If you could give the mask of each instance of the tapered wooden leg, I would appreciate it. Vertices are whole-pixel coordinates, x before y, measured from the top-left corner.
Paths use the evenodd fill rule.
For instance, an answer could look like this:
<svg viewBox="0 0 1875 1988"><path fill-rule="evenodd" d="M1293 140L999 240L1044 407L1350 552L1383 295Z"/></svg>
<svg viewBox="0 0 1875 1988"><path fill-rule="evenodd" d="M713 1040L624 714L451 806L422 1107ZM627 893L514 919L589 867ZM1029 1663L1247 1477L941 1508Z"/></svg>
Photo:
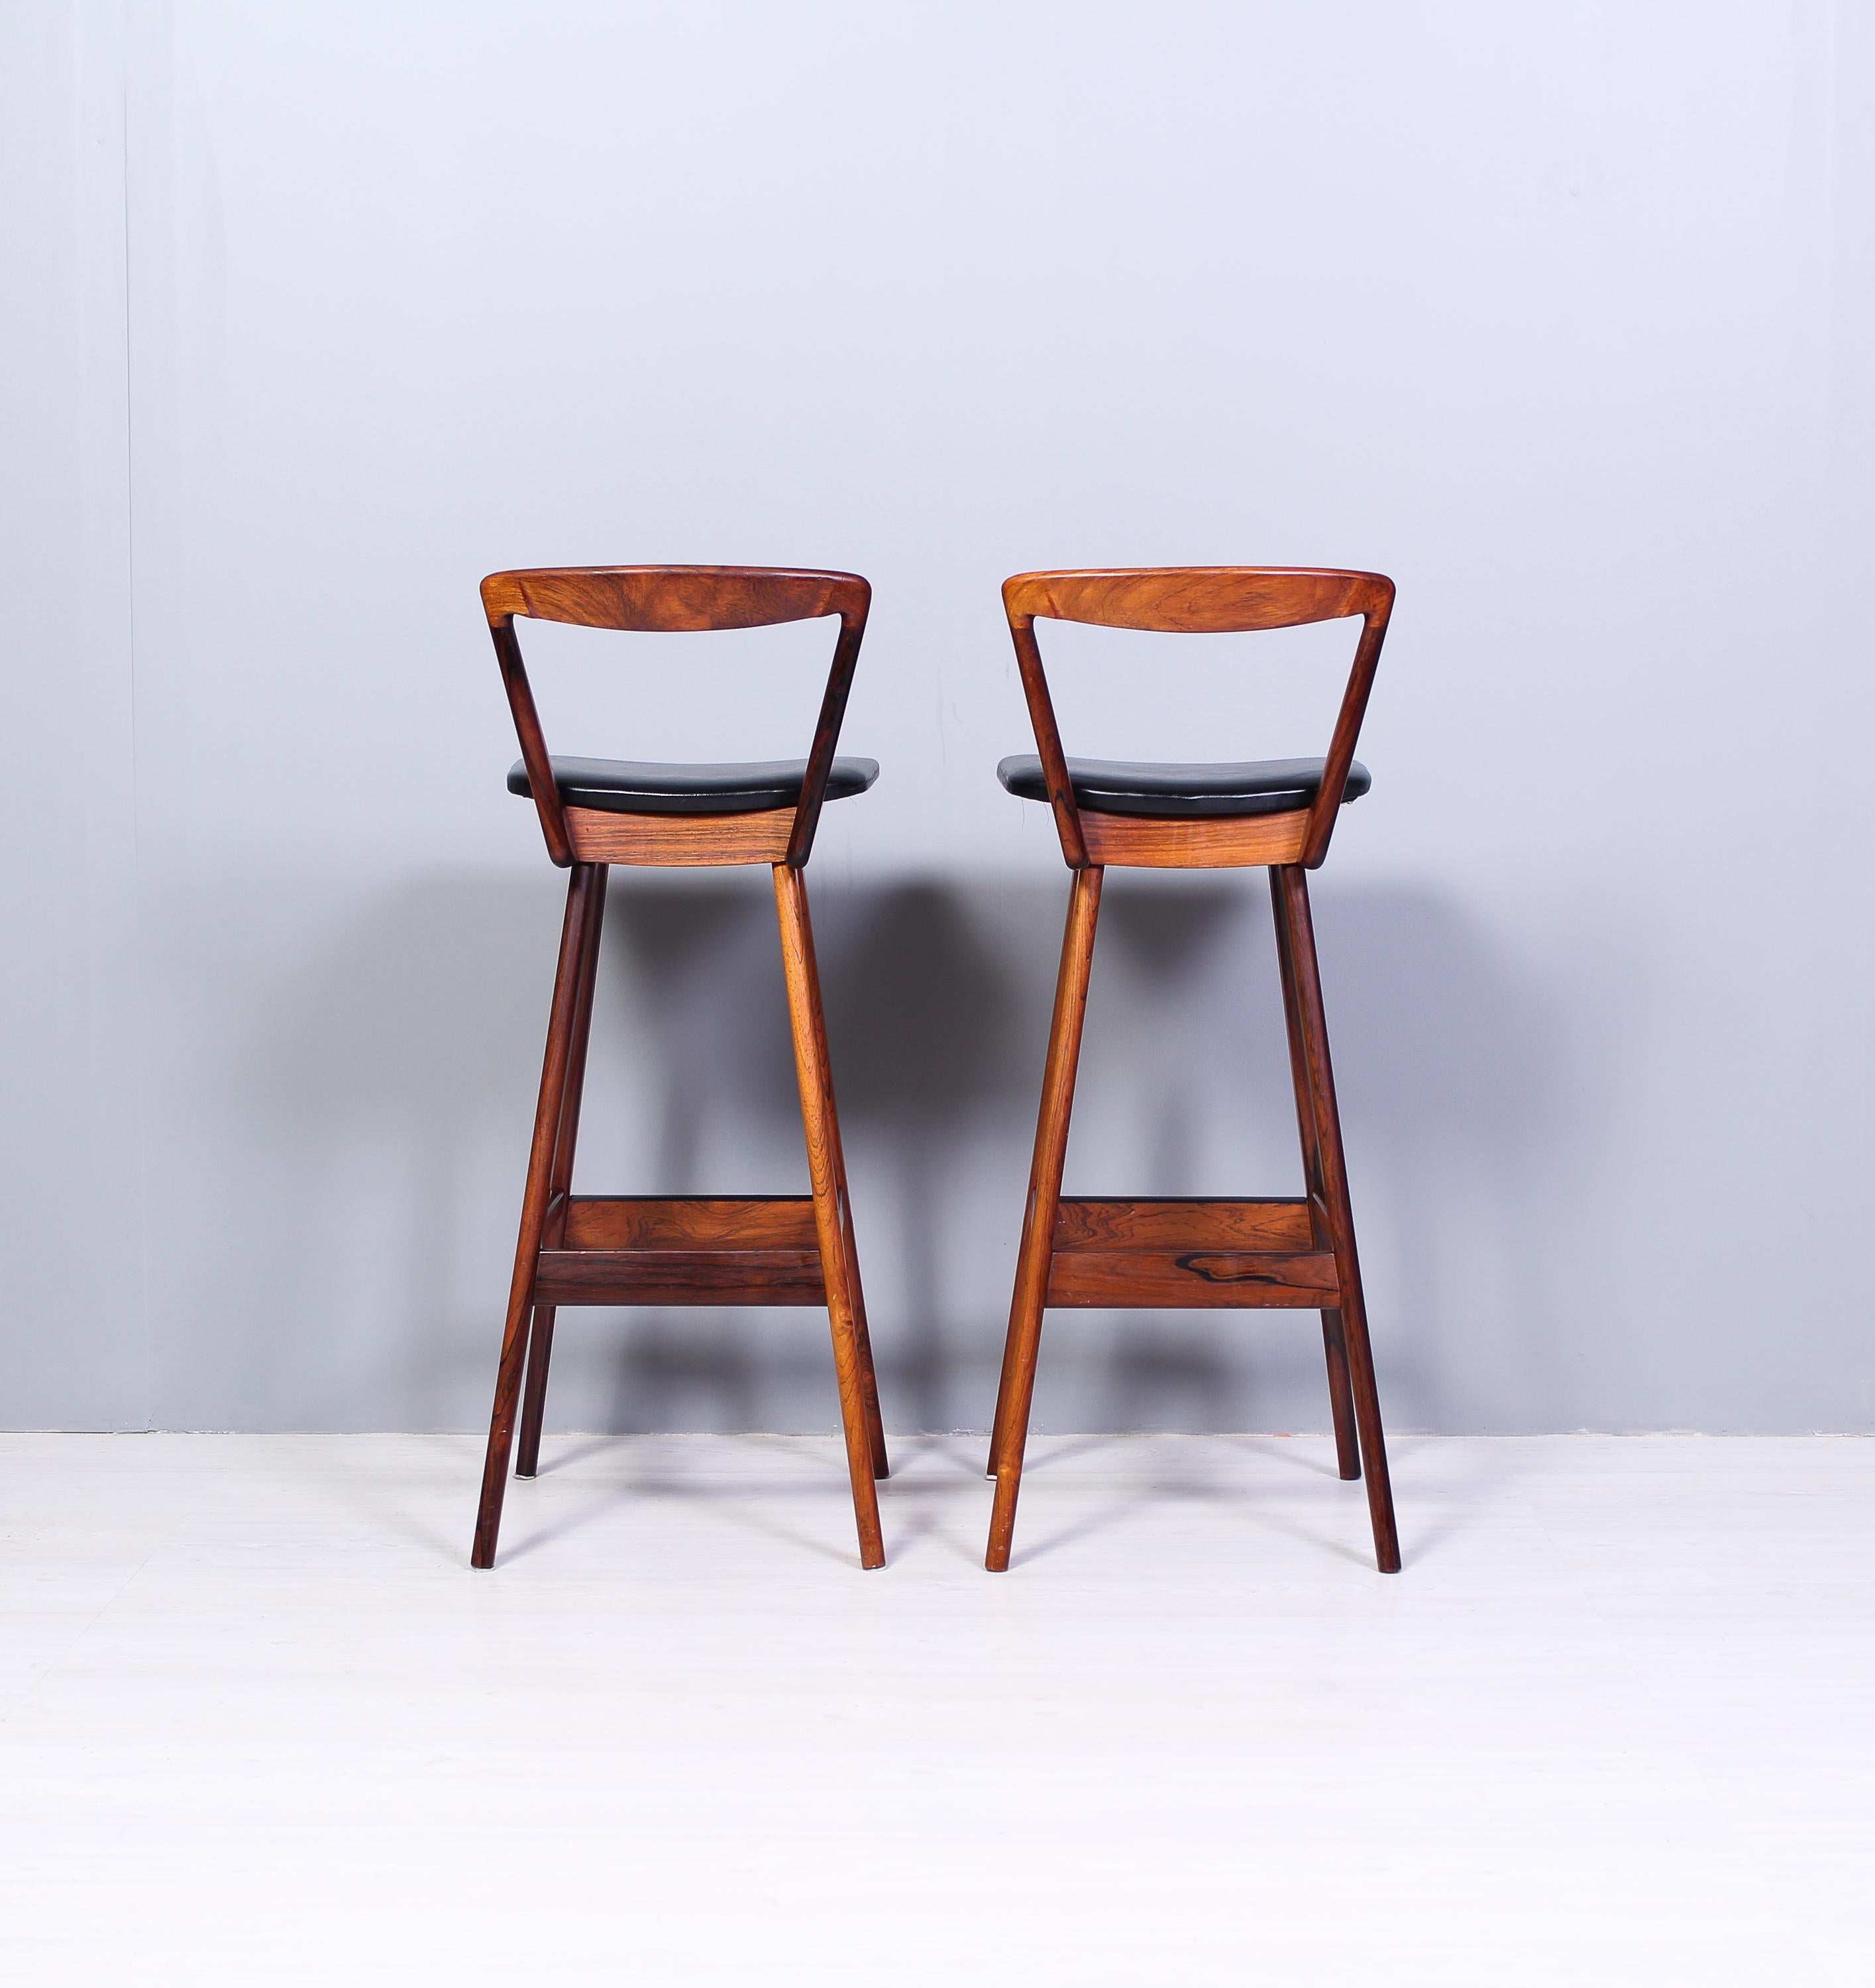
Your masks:
<svg viewBox="0 0 1875 1988"><path fill-rule="evenodd" d="M853 1309L856 1351L873 1471L875 1479L883 1481L890 1476L890 1465L883 1427L881 1408L859 1269L856 1243L842 1161L838 1188L842 1212L850 1289Z"/></svg>
<svg viewBox="0 0 1875 1988"><path fill-rule="evenodd" d="M528 1331L528 1354L515 1456L514 1474L519 1479L532 1479L536 1476L547 1382L557 1310L554 1306L535 1307ZM543 1244L552 1247L551 1238L543 1236Z"/></svg>
<svg viewBox="0 0 1875 1988"><path fill-rule="evenodd" d="M1316 1130L1295 977L1293 948L1279 870L1272 868L1270 875L1276 948L1306 1186L1317 1247L1332 1248L1323 1179L1319 1138ZM1343 1319L1339 1309L1326 1309L1320 1314L1340 1476L1345 1480L1357 1480L1361 1472Z"/></svg>
<svg viewBox="0 0 1875 1988"><path fill-rule="evenodd" d="M566 1222L566 1198L569 1192L579 1127L606 898L606 868L596 865L593 906L578 965L573 1028L553 1163L549 1178L548 1214L542 1238L544 1247L558 1247ZM529 1354L515 1465L515 1476L530 1479L536 1474L556 1311L549 1306L535 1307L529 1336Z"/></svg>
<svg viewBox="0 0 1875 1988"><path fill-rule="evenodd" d="M560 1128L581 957L603 871L595 865L579 864L573 867L569 882L521 1223L495 1395L481 1499L471 1553L471 1565L485 1570L493 1564L527 1341L531 1297L546 1222L553 1160Z"/></svg>
<svg viewBox="0 0 1875 1988"><path fill-rule="evenodd" d="M864 1344L849 1243L850 1223L840 1182L838 1129L804 880L800 871L782 863L774 866L775 889L813 1201L863 1567L877 1568L885 1563L874 1476L884 1457L875 1395L870 1414L863 1379L871 1361Z"/></svg>
<svg viewBox="0 0 1875 1988"><path fill-rule="evenodd" d="M853 1315L859 1376L873 1476L880 1481L889 1478L890 1469L859 1265L859 1259L828 1048L815 958L812 952L803 879L801 902L804 929L808 934L807 959L813 996L812 1011L818 1061L822 1076L826 1124L834 1185L838 1202L848 1293Z"/></svg>
<svg viewBox="0 0 1875 1988"><path fill-rule="evenodd" d="M1045 1307L1103 874L1098 866L1076 871L1066 923L1025 1214L992 1445L991 1464L996 1485L985 1564L990 1571L1008 1568L1033 1391L1042 1317Z"/></svg>
<svg viewBox="0 0 1875 1988"><path fill-rule="evenodd" d="M1093 923L1097 920L1100 873L1083 871L1075 874L1059 969L1040 1114L1019 1256L1017 1280L1003 1356L985 1475L995 1480L1003 1454L1022 1334L1017 1320L1027 1316L1025 1270L1040 1234L1052 1239L1053 1217L1038 1227L1037 1190L1042 1177L1044 1148L1049 1121L1049 1087L1056 1073L1056 1057L1070 1009L1064 1008L1074 972L1079 974L1079 990L1071 1008L1075 1046L1066 1073L1069 1107L1078 1063L1080 1019L1084 1007L1093 940ZM1075 967L1078 915L1085 908L1088 921L1085 955ZM1091 901L1083 908L1082 897L1083 880L1093 875ZM1060 1167L1056 1165L1055 1200L1059 1202ZM1059 1160L1066 1161L1064 1126ZM1044 1254L1042 1276L1045 1298L1047 1255ZM1039 1306L1035 1331L1039 1337Z"/></svg>
<svg viewBox="0 0 1875 1988"><path fill-rule="evenodd" d="M1398 1572L1401 1563L1358 1259L1306 875L1301 866L1284 866L1272 872L1282 898L1313 1121L1317 1131L1324 1200L1336 1263L1346 1355L1378 1566L1383 1573Z"/></svg>

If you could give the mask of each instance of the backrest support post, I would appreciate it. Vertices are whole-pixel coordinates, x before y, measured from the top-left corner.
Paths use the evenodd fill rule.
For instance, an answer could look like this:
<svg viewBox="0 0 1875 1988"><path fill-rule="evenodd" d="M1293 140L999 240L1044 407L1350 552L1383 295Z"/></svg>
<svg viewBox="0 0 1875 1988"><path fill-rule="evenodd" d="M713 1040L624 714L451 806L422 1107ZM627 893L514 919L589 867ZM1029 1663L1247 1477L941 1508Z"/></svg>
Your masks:
<svg viewBox="0 0 1875 1988"><path fill-rule="evenodd" d="M1072 870L1090 867L1089 857L1034 629L1033 616L1010 606L1008 585L1005 585L1005 600L1025 695L1041 758L1046 783L1066 860Z"/></svg>
<svg viewBox="0 0 1875 1988"><path fill-rule="evenodd" d="M1323 777L1313 804L1302 859L1305 867L1316 869L1323 864L1340 810L1390 617L1394 590L1389 582L1385 599L1363 616L1363 631L1326 757Z"/></svg>
<svg viewBox="0 0 1875 1988"><path fill-rule="evenodd" d="M574 858L562 798L552 773L550 761L511 614L490 619L492 633L528 777L551 860L557 867L570 867Z"/></svg>
<svg viewBox="0 0 1875 1988"><path fill-rule="evenodd" d="M857 604L841 610L841 628L823 700L785 860L789 867L801 869L808 860L831 770L870 607L870 587L861 580Z"/></svg>

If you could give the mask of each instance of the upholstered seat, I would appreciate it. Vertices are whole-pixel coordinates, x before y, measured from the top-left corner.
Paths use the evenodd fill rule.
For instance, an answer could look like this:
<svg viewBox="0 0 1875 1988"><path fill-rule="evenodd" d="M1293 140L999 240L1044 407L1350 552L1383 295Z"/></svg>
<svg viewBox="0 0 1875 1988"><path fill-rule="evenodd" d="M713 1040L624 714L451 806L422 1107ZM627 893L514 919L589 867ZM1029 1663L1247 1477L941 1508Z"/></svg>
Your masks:
<svg viewBox="0 0 1875 1988"><path fill-rule="evenodd" d="M796 806L806 771L806 760L713 764L637 762L552 756L550 761L561 800L567 806L617 813L644 814L724 814L751 813ZM824 795L827 800L850 797L867 790L878 777L879 764L869 758L835 758ZM515 762L506 783L511 793L532 797L524 762Z"/></svg>
<svg viewBox="0 0 1875 1988"><path fill-rule="evenodd" d="M1069 758L1066 762L1077 806L1093 812L1154 817L1241 816L1284 813L1309 807L1319 792L1326 762L1322 758L1215 763L1153 763ZM1019 797L1046 802L1049 798L1040 758L1028 754L1004 758L996 769L1003 787ZM1343 792L1344 802L1356 800L1370 790L1371 776L1359 762L1353 762Z"/></svg>

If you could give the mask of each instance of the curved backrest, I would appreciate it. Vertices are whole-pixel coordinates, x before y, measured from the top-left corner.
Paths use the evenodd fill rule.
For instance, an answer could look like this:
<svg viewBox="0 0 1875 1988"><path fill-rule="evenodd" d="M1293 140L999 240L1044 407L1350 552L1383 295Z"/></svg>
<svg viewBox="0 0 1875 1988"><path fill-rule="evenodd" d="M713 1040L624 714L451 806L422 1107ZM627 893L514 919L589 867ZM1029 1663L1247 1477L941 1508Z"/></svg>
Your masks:
<svg viewBox="0 0 1875 1988"><path fill-rule="evenodd" d="M501 572L485 577L480 590L542 829L552 860L563 867L576 860L571 838L514 627L516 617L633 632L690 632L752 628L839 615L841 627L784 858L794 868L807 860L831 768L870 605L870 585L860 576L840 572L739 566L633 566L534 569Z"/></svg>
<svg viewBox="0 0 1875 1988"><path fill-rule="evenodd" d="M1310 868L1320 865L1333 833L1396 591L1392 580L1378 573L1339 569L1202 566L1198 567L1061 570L1019 574L1004 582L1003 598L1064 854L1072 867L1086 867L1090 860L1034 632L1035 619L1052 619L1149 632L1221 633L1267 631L1358 616L1364 624L1303 841L1302 861Z"/></svg>
<svg viewBox="0 0 1875 1988"><path fill-rule="evenodd" d="M677 566L636 566L519 570L492 574L481 583L481 597L491 624L518 617L626 631L685 632L770 626L836 614L863 619L870 593L866 580L844 573L751 567Z"/></svg>
<svg viewBox="0 0 1875 1988"><path fill-rule="evenodd" d="M1010 619L1042 617L1152 632L1219 633L1266 631L1377 612L1384 620L1394 594L1392 582L1380 574L1335 570L1221 567L1096 570L1025 573L1005 582L1003 597Z"/></svg>

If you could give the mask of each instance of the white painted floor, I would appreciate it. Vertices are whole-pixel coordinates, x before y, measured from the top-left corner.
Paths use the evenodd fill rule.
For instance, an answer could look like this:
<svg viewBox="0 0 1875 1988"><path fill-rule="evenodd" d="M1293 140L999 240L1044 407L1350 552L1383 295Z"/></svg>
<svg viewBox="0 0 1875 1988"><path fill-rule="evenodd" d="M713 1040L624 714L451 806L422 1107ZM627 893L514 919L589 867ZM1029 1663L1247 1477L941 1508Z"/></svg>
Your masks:
<svg viewBox="0 0 1875 1988"><path fill-rule="evenodd" d="M512 1488L500 1567L466 1568L479 1445L459 1437L0 1438L0 1961L9 1983L1858 1983L1875 1981L1875 1442L1676 1438L1397 1441L1404 1574L1373 1573L1360 1490L1335 1480L1326 1442L1306 1439L1069 1439L1036 1443L1011 1574L981 1571L988 1501L977 1440L900 1439L884 1509L891 1565L860 1573L836 1445L790 1438L560 1439L545 1476Z"/></svg>

